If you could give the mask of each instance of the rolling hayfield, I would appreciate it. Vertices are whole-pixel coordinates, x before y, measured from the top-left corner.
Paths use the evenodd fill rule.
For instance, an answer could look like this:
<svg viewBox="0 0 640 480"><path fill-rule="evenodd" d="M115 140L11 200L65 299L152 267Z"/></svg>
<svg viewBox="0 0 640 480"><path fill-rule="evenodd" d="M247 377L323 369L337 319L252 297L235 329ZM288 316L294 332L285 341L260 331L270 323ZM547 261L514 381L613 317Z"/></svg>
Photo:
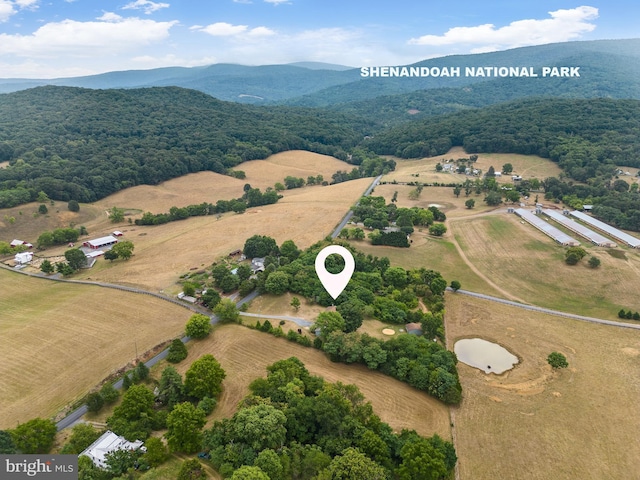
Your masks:
<svg viewBox="0 0 640 480"><path fill-rule="evenodd" d="M164 182L155 186L141 185L123 190L95 203L106 209L116 206L120 208L133 208L154 213L167 212L173 206L181 207L206 202L215 204L219 200L228 200L242 196L244 184L248 184L263 191L268 187L273 187L276 182L284 183L285 176L303 177L306 181L308 176L321 174L330 183L332 174L339 170L351 170L354 166L329 156L303 151L289 151L273 155L264 160L247 161L237 166L234 170L245 171L246 179L240 179L211 172L202 172L190 174ZM282 192L285 197L296 190Z"/></svg>
<svg viewBox="0 0 640 480"><path fill-rule="evenodd" d="M500 344L519 357L520 363L512 370L500 375L488 374L459 362L458 369L463 389L463 400L460 406L452 409L460 479L518 479L543 480L558 478L570 480L635 478L640 468L640 410L636 407L640 392L640 331L594 324L531 312L457 294L447 294L445 319L449 350L459 338L480 337ZM567 356L569 367L554 372L545 358L555 350Z"/></svg>
<svg viewBox="0 0 640 480"><path fill-rule="evenodd" d="M243 214L227 213L218 220L215 216L195 217L158 226L121 226L125 239L133 241L135 248L133 257L129 260L110 263L101 259L93 268L81 273L78 277L136 286L153 291L170 289L181 274L208 266L230 252L243 247L245 240L255 234L266 235L274 238L279 244L291 238L299 248L306 248L330 234L352 205L372 181L366 178L329 186L307 187L286 192L286 196L276 204L249 209Z"/></svg>
<svg viewBox="0 0 640 480"><path fill-rule="evenodd" d="M34 417L49 417L58 414L64 406L83 396L103 379L135 359L137 352L140 356L160 343L180 335L190 314L188 310L153 297L86 285L74 285L34 278L0 269L0 375L2 382L0 393L0 429L11 428Z"/></svg>

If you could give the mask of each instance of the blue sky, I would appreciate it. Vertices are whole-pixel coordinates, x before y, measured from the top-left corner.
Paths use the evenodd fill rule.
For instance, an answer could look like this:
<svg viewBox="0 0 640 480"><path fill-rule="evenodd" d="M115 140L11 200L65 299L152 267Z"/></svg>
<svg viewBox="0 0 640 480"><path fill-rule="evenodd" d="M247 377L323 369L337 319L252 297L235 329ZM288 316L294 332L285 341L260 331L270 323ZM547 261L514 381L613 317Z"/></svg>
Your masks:
<svg viewBox="0 0 640 480"><path fill-rule="evenodd" d="M121 0L0 0L0 78L47 78L84 75L116 70L144 69L168 66L197 66L223 62L256 65L311 61L335 63L357 67L375 65L401 65L443 55L484 52L524 46L566 41L640 37L640 2L633 0L610 0L605 3L556 1L495 1L451 0L440 2L421 0L378 1L374 0Z"/></svg>

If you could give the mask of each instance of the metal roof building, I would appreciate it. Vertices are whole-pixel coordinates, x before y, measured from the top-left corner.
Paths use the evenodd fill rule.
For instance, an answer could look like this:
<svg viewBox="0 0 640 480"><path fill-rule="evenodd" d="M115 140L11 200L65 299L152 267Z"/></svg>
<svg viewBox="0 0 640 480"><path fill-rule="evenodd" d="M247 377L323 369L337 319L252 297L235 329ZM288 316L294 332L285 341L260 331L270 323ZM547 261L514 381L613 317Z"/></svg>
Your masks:
<svg viewBox="0 0 640 480"><path fill-rule="evenodd" d="M607 234L621 241L631 248L640 248L640 239L639 239L624 232L603 222L585 214L577 210L570 212L570 215Z"/></svg>
<svg viewBox="0 0 640 480"><path fill-rule="evenodd" d="M570 230L587 239L596 245L604 247L617 247L616 243L594 231L560 213L557 211L549 209L544 209L543 213Z"/></svg>
<svg viewBox="0 0 640 480"><path fill-rule="evenodd" d="M581 242L579 242L552 225L536 216L533 212L520 208L515 210L515 213L523 219L562 245L571 246L579 246Z"/></svg>
<svg viewBox="0 0 640 480"><path fill-rule="evenodd" d="M112 245L118 242L117 238L111 235L107 236L98 238L97 239L89 240L83 243L83 246L92 248L93 249L98 249L102 247Z"/></svg>

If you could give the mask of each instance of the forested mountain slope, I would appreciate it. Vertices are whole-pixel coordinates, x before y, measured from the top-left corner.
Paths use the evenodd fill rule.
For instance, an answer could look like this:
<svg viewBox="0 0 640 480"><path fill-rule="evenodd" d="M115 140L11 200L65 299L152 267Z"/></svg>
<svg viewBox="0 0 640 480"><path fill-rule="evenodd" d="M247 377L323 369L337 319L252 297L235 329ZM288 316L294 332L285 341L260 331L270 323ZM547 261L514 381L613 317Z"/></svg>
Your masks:
<svg viewBox="0 0 640 480"><path fill-rule="evenodd" d="M418 98L424 98L427 102L434 89L455 89L453 97L448 99L448 103L465 105L469 97L474 97L483 102L483 97L489 97L484 105L520 97L544 94L556 96L566 96L588 98L600 96L618 98L640 98L640 39L608 40L560 43L518 48L504 51L470 55L455 55L431 59L417 63L413 66L440 67L461 67L460 77L418 77L362 78L351 83L341 84L286 102L291 105L310 106L329 106L343 103L360 102L375 99L372 110L378 107L379 112L385 113L385 103L378 101L376 97L422 91ZM533 67L539 74L541 66L579 66L581 78L535 78L491 79L464 75L465 67L477 67L481 66L510 67ZM408 103L407 108L424 109L424 105ZM480 83L488 83L479 91L473 94L473 89ZM504 95L503 89L507 89L512 95Z"/></svg>
<svg viewBox="0 0 640 480"><path fill-rule="evenodd" d="M453 146L463 146L468 153L480 153L484 152L534 154L557 161L570 177L583 181L611 172L614 164L640 167L640 100L589 99L528 99L432 118L422 121L403 125L387 130L364 142L366 146L378 154L394 155L405 158L413 158L443 154Z"/></svg>
<svg viewBox="0 0 640 480"><path fill-rule="evenodd" d="M496 104L523 98L537 97L558 98L625 98L640 99L640 60L632 56L606 54L598 52L592 52L587 55L570 57L562 60L560 64L580 66L580 77L571 78L551 77L544 78L538 77L499 78L457 88L447 88L420 90L402 94L381 96L361 101L344 103L328 107L340 112L353 114L373 119L383 125L396 125L406 121L415 121L428 117Z"/></svg>
<svg viewBox="0 0 640 480"><path fill-rule="evenodd" d="M358 143L369 130L364 123L340 114L305 109L281 107L257 107L220 101L200 92L173 87L126 90L91 90L67 87L40 87L0 96L0 162L9 161L11 165L0 170L0 190L4 194L44 191L53 199L65 200L92 201L124 188L139 184L153 184L188 173L206 170L222 173L246 160L262 159L276 152L298 149L333 155L346 160L346 151Z"/></svg>

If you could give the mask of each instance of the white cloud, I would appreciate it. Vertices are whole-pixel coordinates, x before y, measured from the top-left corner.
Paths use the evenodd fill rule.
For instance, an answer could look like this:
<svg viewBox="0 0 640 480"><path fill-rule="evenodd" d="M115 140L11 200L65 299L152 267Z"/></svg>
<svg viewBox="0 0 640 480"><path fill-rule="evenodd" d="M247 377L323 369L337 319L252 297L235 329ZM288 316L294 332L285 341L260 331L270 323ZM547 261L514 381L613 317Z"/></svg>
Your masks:
<svg viewBox="0 0 640 480"><path fill-rule="evenodd" d="M248 25L234 25L224 22L218 22L201 28L200 30L210 35L215 36L234 36L240 34L244 32L248 29Z"/></svg>
<svg viewBox="0 0 640 480"><path fill-rule="evenodd" d="M143 10L145 14L150 14L156 11L161 9L170 7L169 3L159 3L148 0L137 0L122 7L123 10L132 9Z"/></svg>
<svg viewBox="0 0 640 480"><path fill-rule="evenodd" d="M248 32L248 35L252 37L261 37L272 36L276 34L276 32L275 31L263 26L259 26L261 27L256 27L252 29Z"/></svg>
<svg viewBox="0 0 640 480"><path fill-rule="evenodd" d="M15 4L19 6L22 9L30 8L31 9L36 9L37 7L38 0L15 0Z"/></svg>
<svg viewBox="0 0 640 480"><path fill-rule="evenodd" d="M158 22L136 18L123 18L107 11L97 21L81 22L73 20L67 20L45 24L30 35L18 35L0 34L0 54L12 54L18 56L43 57L56 53L63 55L95 56L108 53L116 53L127 52L134 48L149 45L167 38L171 27L177 23L176 21L164 22Z"/></svg>
<svg viewBox="0 0 640 480"><path fill-rule="evenodd" d="M0 0L0 23L5 22L12 16L19 12L18 11L26 9L31 10L35 10L39 7L37 6L38 0Z"/></svg>
<svg viewBox="0 0 640 480"><path fill-rule="evenodd" d="M0 0L0 22L4 22L8 20L11 16L18 12L14 7L13 3L5 0Z"/></svg>
<svg viewBox="0 0 640 480"><path fill-rule="evenodd" d="M277 6L281 4L288 4L292 3L288 0L264 0L265 3L269 3L275 5L273 6Z"/></svg>
<svg viewBox="0 0 640 480"><path fill-rule="evenodd" d="M250 0L233 0L234 3L247 4L251 4L254 3Z"/></svg>
<svg viewBox="0 0 640 480"><path fill-rule="evenodd" d="M266 27L262 26L249 29L248 25L234 25L224 22L219 22L205 26L193 25L190 29L204 32L215 37L232 37L236 38L257 37L265 37L275 35L276 32Z"/></svg>
<svg viewBox="0 0 640 480"><path fill-rule="evenodd" d="M506 26L497 28L492 24L487 24L470 27L455 27L450 29L442 35L426 35L409 40L409 44L427 46L473 45L472 53L476 53L523 46L568 41L579 37L585 33L593 31L597 26L589 21L598 19L598 9L590 6L581 6L570 10L564 9L548 12L551 18L541 20L529 19L515 21Z"/></svg>

